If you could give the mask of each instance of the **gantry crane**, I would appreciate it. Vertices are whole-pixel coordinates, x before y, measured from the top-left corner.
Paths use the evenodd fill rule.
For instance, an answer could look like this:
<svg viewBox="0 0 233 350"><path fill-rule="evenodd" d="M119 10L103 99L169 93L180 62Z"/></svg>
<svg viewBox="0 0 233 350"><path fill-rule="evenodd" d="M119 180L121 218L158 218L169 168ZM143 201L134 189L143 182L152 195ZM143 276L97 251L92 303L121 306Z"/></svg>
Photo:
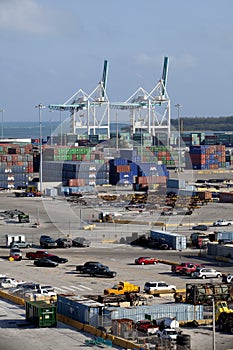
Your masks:
<svg viewBox="0 0 233 350"><path fill-rule="evenodd" d="M168 141L170 136L170 100L166 88L168 68L169 59L165 56L164 60L162 77L154 88L149 92L141 87L123 103L110 103L110 108L113 108L123 110L130 109L130 123L132 127L132 132L135 133L137 129L145 130L149 133L154 136L158 133L162 132L167 134Z"/></svg>
<svg viewBox="0 0 233 350"><path fill-rule="evenodd" d="M99 133L100 129L105 130L105 133L109 139L110 137L110 112L109 101L107 96L106 89L108 73L108 67L109 65L107 60L105 60L104 65L102 78L94 90L89 94L80 89L72 96L66 101L62 104L50 104L48 108L62 111L67 110L71 112L70 119L70 132L73 134L77 134L81 130L88 135L95 135Z"/></svg>
<svg viewBox="0 0 233 350"><path fill-rule="evenodd" d="M141 87L124 102L117 102L113 103L109 102L106 91L109 64L107 60L104 61L104 65L102 78L95 89L89 95L80 89L63 104L50 104L48 108L58 110L68 110L71 112L70 121L70 133L77 134L79 130L83 130L88 135L95 135L99 133L100 129L105 130L106 137L110 138L110 109L130 110L130 124L134 133L138 130L145 130L153 136L160 133L166 133L168 141L170 137L170 100L166 88L169 59L165 56L163 67L162 77L154 88L149 93Z"/></svg>

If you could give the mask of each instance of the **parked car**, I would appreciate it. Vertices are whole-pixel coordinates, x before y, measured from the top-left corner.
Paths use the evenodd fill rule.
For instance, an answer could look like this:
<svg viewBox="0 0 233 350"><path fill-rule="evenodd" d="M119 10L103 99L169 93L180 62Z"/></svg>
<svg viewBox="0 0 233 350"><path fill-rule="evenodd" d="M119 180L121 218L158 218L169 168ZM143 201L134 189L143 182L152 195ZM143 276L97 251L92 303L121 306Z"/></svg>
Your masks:
<svg viewBox="0 0 233 350"><path fill-rule="evenodd" d="M233 222L228 220L222 219L220 219L218 220L214 222L213 221L213 226L229 226L233 224Z"/></svg>
<svg viewBox="0 0 233 350"><path fill-rule="evenodd" d="M147 257L140 257L136 259L135 260L135 264L144 265L153 264L157 264L159 260L155 258Z"/></svg>
<svg viewBox="0 0 233 350"><path fill-rule="evenodd" d="M50 255L48 259L54 262L60 263L64 263L68 262L68 259L66 258L60 257L56 255Z"/></svg>
<svg viewBox="0 0 233 350"><path fill-rule="evenodd" d="M38 267L54 267L58 266L58 263L51 260L47 258L40 258L42 259L37 259L34 261L34 265Z"/></svg>
<svg viewBox="0 0 233 350"><path fill-rule="evenodd" d="M40 243L41 247L48 248L56 248L57 246L57 245L56 241L49 236L43 236L43 234L40 238Z"/></svg>
<svg viewBox="0 0 233 350"><path fill-rule="evenodd" d="M222 277L222 273L214 269L210 268L198 268L192 275L193 277L198 278L203 278L201 279L210 278L218 278Z"/></svg>
<svg viewBox="0 0 233 350"><path fill-rule="evenodd" d="M187 266L182 268L180 272L180 274L191 276L193 272L194 273L197 269L201 268L205 268L205 265L196 263L194 264L190 264Z"/></svg>
<svg viewBox="0 0 233 350"><path fill-rule="evenodd" d="M82 265L77 265L76 267L76 271L80 273L86 273L84 274L89 273L94 269L101 268L105 268L106 266L101 263L93 261L88 261L86 262Z"/></svg>
<svg viewBox="0 0 233 350"><path fill-rule="evenodd" d="M72 247L72 240L67 238L58 238L55 242L57 243L57 247L60 248L65 248L69 247L68 248Z"/></svg>
<svg viewBox="0 0 233 350"><path fill-rule="evenodd" d="M176 291L176 286L174 285L170 285L163 281L154 281L150 282L146 282L144 286L144 291L151 294L156 294L166 292L171 292L171 293Z"/></svg>
<svg viewBox="0 0 233 350"><path fill-rule="evenodd" d="M38 251L31 252L27 252L26 254L26 258L30 259L31 260L40 259L46 257L48 258L54 254L51 254L46 251L42 250L38 250Z"/></svg>
<svg viewBox="0 0 233 350"><path fill-rule="evenodd" d="M188 266L193 265L193 263L187 262L183 262L177 265L176 264L171 266L171 272L172 272L177 274L181 272L183 268L190 267Z"/></svg>
<svg viewBox="0 0 233 350"><path fill-rule="evenodd" d="M91 243L90 241L83 237L77 237L72 240L72 245L76 247L89 247Z"/></svg>
<svg viewBox="0 0 233 350"><path fill-rule="evenodd" d="M12 258L17 261L21 261L22 259L22 253L20 249L18 248L14 248L16 247L10 249L10 258Z"/></svg>
<svg viewBox="0 0 233 350"><path fill-rule="evenodd" d="M10 288L17 287L17 286L20 282L15 280L14 278L6 278L0 282L0 287L6 289Z"/></svg>
<svg viewBox="0 0 233 350"><path fill-rule="evenodd" d="M194 230L207 231L208 230L208 226L203 224L198 224L200 225L196 225L192 227L192 230Z"/></svg>
<svg viewBox="0 0 233 350"><path fill-rule="evenodd" d="M13 248L13 247L16 248L28 248L32 247L32 243L23 241L14 241L10 243L10 247Z"/></svg>
<svg viewBox="0 0 233 350"><path fill-rule="evenodd" d="M178 212L174 210L168 210L166 211L162 211L161 214L163 216L169 216L178 215Z"/></svg>

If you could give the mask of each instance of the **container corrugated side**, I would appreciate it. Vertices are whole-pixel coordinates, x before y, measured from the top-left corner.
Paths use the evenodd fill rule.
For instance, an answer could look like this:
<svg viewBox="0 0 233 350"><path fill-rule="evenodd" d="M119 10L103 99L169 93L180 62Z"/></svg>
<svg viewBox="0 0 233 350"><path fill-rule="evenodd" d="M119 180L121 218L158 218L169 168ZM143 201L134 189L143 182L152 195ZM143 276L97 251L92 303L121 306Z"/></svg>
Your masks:
<svg viewBox="0 0 233 350"><path fill-rule="evenodd" d="M103 312L108 318L115 319L127 318L131 319L136 322L145 318L145 314L151 315L151 318L156 320L160 318L169 317L173 318L176 317L177 321L181 321L200 320L204 318L203 311L203 305L197 305L185 304L170 304L169 305L163 304L147 306L141 306L129 308L115 308L111 307L103 310Z"/></svg>

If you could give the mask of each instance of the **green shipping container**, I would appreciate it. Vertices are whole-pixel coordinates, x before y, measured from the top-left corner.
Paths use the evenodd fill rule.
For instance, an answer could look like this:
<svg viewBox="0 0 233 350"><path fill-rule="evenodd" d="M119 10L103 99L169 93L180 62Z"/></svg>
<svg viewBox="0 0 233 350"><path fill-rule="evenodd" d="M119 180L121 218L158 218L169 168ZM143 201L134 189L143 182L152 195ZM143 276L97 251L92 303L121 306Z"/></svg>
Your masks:
<svg viewBox="0 0 233 350"><path fill-rule="evenodd" d="M26 320L34 324L35 326L40 327L56 327L57 325L57 310L55 305L53 304L49 304L43 301L26 301L25 303L26 315Z"/></svg>

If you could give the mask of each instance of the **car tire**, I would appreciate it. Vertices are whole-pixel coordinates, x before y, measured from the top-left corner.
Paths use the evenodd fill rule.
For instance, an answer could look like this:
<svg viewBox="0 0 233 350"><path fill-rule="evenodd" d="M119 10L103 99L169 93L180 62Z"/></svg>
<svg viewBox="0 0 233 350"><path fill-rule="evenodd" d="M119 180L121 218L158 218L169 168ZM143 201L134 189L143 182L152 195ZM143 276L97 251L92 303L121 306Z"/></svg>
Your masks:
<svg viewBox="0 0 233 350"><path fill-rule="evenodd" d="M215 277L220 278L222 276L219 274Z"/></svg>
<svg viewBox="0 0 233 350"><path fill-rule="evenodd" d="M144 265L146 263L142 262L141 265Z"/></svg>
<svg viewBox="0 0 233 350"><path fill-rule="evenodd" d="M206 276L204 275L203 274L202 279L206 279Z"/></svg>
<svg viewBox="0 0 233 350"><path fill-rule="evenodd" d="M27 245L26 248L30 248L31 246L32 245Z"/></svg>
<svg viewBox="0 0 233 350"><path fill-rule="evenodd" d="M156 260L153 264L155 264L153 265L157 264Z"/></svg>

